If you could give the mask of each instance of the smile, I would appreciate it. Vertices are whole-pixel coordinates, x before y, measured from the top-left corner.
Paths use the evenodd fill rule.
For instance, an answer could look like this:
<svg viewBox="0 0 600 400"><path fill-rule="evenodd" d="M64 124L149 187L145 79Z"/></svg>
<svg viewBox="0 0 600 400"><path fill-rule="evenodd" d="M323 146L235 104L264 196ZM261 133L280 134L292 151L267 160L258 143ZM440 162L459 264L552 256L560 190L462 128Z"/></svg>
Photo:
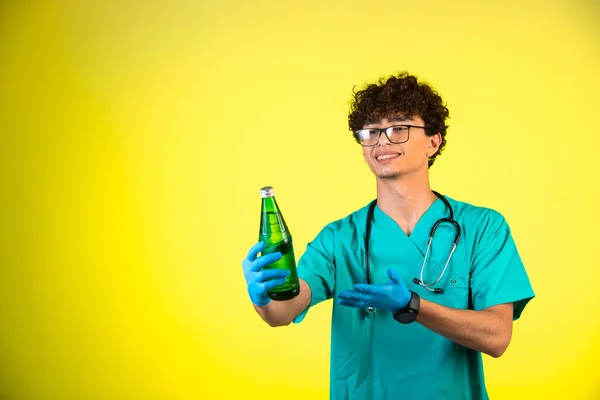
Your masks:
<svg viewBox="0 0 600 400"><path fill-rule="evenodd" d="M376 159L379 161L392 159L397 157L401 154L395 153L397 154L389 154L377 156Z"/></svg>

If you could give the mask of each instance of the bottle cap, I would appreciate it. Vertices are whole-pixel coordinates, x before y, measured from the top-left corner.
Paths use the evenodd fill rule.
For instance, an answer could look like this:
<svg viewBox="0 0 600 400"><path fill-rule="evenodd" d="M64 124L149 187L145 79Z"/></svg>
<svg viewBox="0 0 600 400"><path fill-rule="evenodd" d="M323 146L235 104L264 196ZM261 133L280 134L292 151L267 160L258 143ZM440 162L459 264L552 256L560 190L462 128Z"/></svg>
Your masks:
<svg viewBox="0 0 600 400"><path fill-rule="evenodd" d="M273 197L274 195L274 191L273 187L269 186L264 186L266 187L261 188L260 192L261 198L266 198Z"/></svg>

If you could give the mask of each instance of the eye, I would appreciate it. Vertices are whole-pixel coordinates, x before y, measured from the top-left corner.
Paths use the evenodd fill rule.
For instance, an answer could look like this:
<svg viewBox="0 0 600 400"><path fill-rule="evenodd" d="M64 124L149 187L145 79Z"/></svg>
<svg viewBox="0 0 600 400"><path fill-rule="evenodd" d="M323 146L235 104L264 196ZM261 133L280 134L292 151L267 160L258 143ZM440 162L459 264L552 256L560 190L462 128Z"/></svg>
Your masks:
<svg viewBox="0 0 600 400"><path fill-rule="evenodd" d="M378 132L376 130L372 129L363 129L358 131L358 135L360 139L365 140L370 138L376 136Z"/></svg>
<svg viewBox="0 0 600 400"><path fill-rule="evenodd" d="M391 128L394 130L392 131L398 133L407 131L408 129L408 127L404 126L395 126Z"/></svg>

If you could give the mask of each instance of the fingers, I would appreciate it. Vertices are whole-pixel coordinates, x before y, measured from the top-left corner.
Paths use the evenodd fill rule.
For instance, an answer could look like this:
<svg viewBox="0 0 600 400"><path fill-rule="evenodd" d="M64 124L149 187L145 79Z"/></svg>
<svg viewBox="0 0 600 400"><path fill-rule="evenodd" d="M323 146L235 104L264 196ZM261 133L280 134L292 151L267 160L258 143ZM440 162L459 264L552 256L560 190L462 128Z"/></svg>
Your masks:
<svg viewBox="0 0 600 400"><path fill-rule="evenodd" d="M284 279L276 279L267 281L264 283L262 285L264 292L266 292L284 284L286 281L285 277Z"/></svg>
<svg viewBox="0 0 600 400"><path fill-rule="evenodd" d="M368 294L374 294L378 293L378 289L375 285L365 284L355 284L353 288L354 290L355 291Z"/></svg>
<svg viewBox="0 0 600 400"><path fill-rule="evenodd" d="M251 267L250 270L256 272L269 265L277 261L282 258L282 254L279 252L275 252L256 258Z"/></svg>
<svg viewBox="0 0 600 400"><path fill-rule="evenodd" d="M247 254L247 259L252 262L255 261L258 254L264 247L264 242L262 241L257 243L251 247Z"/></svg>
<svg viewBox="0 0 600 400"><path fill-rule="evenodd" d="M266 295L268 291L286 283L286 279L290 272L286 270L272 269L274 270L263 270L258 273L256 279L252 282L250 286L256 288L262 295Z"/></svg>
<svg viewBox="0 0 600 400"><path fill-rule="evenodd" d="M365 293L361 293L354 290L348 290L350 291L341 292L338 296L339 299L345 300L367 302L369 302L373 300L373 295Z"/></svg>
<svg viewBox="0 0 600 400"><path fill-rule="evenodd" d="M279 280L284 279L290 274L290 271L286 270L276 269L273 269L269 270L263 270L261 271L256 279L256 281L262 283L271 280L275 279Z"/></svg>
<svg viewBox="0 0 600 400"><path fill-rule="evenodd" d="M361 308L366 307L366 306L365 302L353 300L349 300L340 298L337 299L337 304L343 306L345 306L355 308Z"/></svg>
<svg viewBox="0 0 600 400"><path fill-rule="evenodd" d="M387 271L388 276L392 282L397 283L399 283L401 280L397 273L394 269L389 268Z"/></svg>

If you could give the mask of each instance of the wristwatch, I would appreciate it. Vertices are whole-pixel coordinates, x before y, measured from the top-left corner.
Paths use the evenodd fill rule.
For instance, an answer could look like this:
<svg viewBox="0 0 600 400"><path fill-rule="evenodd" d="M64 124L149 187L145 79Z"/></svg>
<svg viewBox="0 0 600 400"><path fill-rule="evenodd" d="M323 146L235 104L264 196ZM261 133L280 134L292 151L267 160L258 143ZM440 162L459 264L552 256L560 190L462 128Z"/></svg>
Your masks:
<svg viewBox="0 0 600 400"><path fill-rule="evenodd" d="M409 302L407 306L399 310L393 314L394 319L401 323L405 324L414 322L417 318L419 312L420 304L420 298L418 294L411 291L411 297Z"/></svg>

